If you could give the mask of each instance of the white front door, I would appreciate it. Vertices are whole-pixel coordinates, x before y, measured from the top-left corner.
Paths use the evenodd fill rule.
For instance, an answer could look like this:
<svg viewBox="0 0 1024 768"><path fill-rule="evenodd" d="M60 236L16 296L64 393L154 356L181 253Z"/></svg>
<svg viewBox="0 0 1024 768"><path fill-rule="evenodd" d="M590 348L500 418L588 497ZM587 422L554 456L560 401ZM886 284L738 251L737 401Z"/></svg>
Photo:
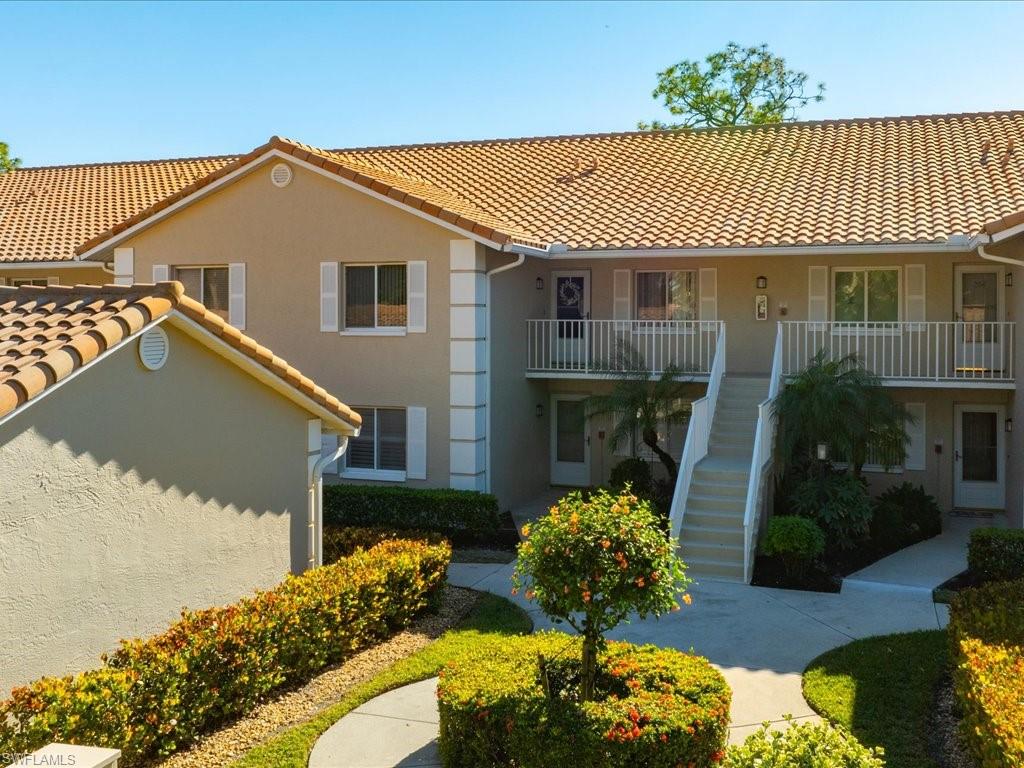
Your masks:
<svg viewBox="0 0 1024 768"><path fill-rule="evenodd" d="M553 362L572 370L582 370L588 368L589 358L589 329L587 321L590 313L590 270L579 271L554 271L551 276L553 282L551 294L553 326L551 347L553 356Z"/></svg>
<svg viewBox="0 0 1024 768"><path fill-rule="evenodd" d="M582 487L590 485L590 451L589 424L585 414L584 395L551 395L551 484Z"/></svg>
<svg viewBox="0 0 1024 768"><path fill-rule="evenodd" d="M955 360L956 373L979 376L1002 371L1006 368L1000 337L1003 328L996 324L1003 320L1003 267L971 264L955 266L955 319L964 324L957 328Z"/></svg>
<svg viewBox="0 0 1024 768"><path fill-rule="evenodd" d="M956 405L954 411L954 506L962 508L987 509L1004 509L1005 483L1004 410L1002 406L988 405Z"/></svg>

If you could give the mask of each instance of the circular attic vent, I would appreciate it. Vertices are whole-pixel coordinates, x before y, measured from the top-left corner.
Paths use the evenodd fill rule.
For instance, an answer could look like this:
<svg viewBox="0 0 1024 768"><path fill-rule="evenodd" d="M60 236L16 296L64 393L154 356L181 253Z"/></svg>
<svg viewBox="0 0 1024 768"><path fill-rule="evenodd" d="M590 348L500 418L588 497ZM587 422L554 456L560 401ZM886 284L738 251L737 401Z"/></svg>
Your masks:
<svg viewBox="0 0 1024 768"><path fill-rule="evenodd" d="M277 163L272 168L270 174L272 183L279 188L284 188L290 183L293 177L293 173L291 167L285 163Z"/></svg>
<svg viewBox="0 0 1024 768"><path fill-rule="evenodd" d="M139 358L146 369L153 371L160 369L167 361L169 350L169 339L166 333L161 327L157 326L144 333L139 340Z"/></svg>

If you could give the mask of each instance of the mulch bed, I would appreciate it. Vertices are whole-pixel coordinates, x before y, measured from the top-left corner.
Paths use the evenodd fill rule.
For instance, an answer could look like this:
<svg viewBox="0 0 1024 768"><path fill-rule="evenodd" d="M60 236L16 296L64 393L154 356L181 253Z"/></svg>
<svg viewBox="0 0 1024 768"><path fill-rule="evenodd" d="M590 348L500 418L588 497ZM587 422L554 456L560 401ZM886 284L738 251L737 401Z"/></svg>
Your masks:
<svg viewBox="0 0 1024 768"><path fill-rule="evenodd" d="M299 688L284 692L259 707L244 717L204 737L187 750L151 764L151 768L206 768L230 763L283 730L306 721L338 701L357 685L373 677L399 660L419 651L454 625L469 612L480 595L472 590L445 586L438 611L420 617L409 628L329 669Z"/></svg>
<svg viewBox="0 0 1024 768"><path fill-rule="evenodd" d="M966 589L981 586L984 582L968 570L965 570L946 581L934 590L933 595L934 601L938 603L949 603L955 594Z"/></svg>
<svg viewBox="0 0 1024 768"><path fill-rule="evenodd" d="M930 725L928 746L930 755L940 768L977 768L977 763L966 748L959 732L960 716L953 691L952 678L948 674L940 682L936 689L932 718Z"/></svg>
<svg viewBox="0 0 1024 768"><path fill-rule="evenodd" d="M753 577L751 583L756 586L821 592L838 593L841 587L842 579L822 569L814 569L809 571L803 580L797 581L791 579L777 558L760 555L756 558Z"/></svg>

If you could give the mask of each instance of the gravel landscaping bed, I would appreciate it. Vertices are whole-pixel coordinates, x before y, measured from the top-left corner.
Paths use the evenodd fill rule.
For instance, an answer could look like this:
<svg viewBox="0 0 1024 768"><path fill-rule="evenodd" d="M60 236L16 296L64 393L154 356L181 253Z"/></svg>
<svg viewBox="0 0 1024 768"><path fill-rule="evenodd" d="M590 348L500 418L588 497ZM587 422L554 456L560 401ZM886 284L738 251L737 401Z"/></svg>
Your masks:
<svg viewBox="0 0 1024 768"><path fill-rule="evenodd" d="M425 647L467 614L479 597L478 593L467 589L445 586L438 612L421 617L408 628L382 643L359 653L337 666L321 674L302 687L284 693L260 706L248 715L203 738L187 750L150 764L154 768L208 768L227 764L284 729L307 720L338 701L355 686L371 678L385 668Z"/></svg>

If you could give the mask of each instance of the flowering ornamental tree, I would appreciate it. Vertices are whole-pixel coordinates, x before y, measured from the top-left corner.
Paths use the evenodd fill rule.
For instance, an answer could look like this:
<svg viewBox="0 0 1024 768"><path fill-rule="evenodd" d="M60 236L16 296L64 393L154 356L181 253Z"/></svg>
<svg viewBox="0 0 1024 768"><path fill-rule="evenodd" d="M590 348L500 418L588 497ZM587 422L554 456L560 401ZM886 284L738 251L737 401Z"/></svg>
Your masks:
<svg viewBox="0 0 1024 768"><path fill-rule="evenodd" d="M536 601L543 612L555 621L565 621L583 637L580 699L587 702L594 698L597 652L604 642L604 634L636 612L642 619L679 609L678 599L690 604L686 589L690 583L674 542L666 537L647 501L639 501L627 488L616 497L601 489L585 501L579 491L572 492L535 523L522 528L527 540L520 544L513 579L513 593L525 588L527 599Z"/></svg>

